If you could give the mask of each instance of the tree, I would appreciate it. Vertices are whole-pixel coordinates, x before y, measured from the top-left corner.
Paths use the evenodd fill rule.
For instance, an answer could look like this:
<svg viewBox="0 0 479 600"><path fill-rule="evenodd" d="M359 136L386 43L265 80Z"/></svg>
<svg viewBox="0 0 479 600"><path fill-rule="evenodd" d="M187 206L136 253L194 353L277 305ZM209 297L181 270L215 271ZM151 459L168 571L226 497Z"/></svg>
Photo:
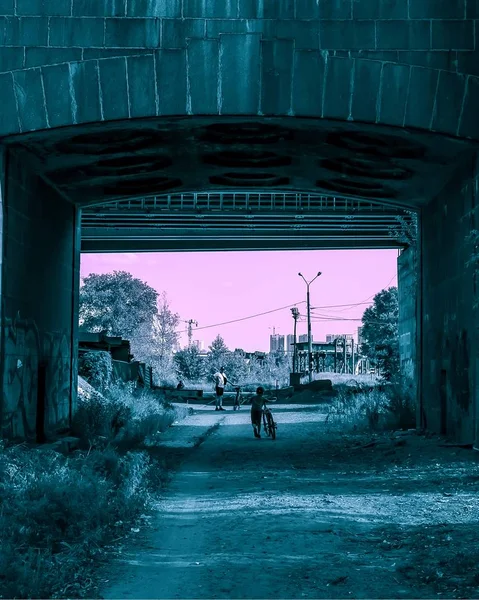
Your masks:
<svg viewBox="0 0 479 600"><path fill-rule="evenodd" d="M225 366L226 358L229 351L221 335L218 334L209 347L208 362L208 371L210 375L213 375L221 366Z"/></svg>
<svg viewBox="0 0 479 600"><path fill-rule="evenodd" d="M385 379L390 380L399 370L399 346L398 323L399 312L398 299L398 291L396 286L383 290L374 296L373 305L365 310L362 319L363 326L362 333L364 340L362 351L373 363L378 365L381 373Z"/></svg>
<svg viewBox="0 0 479 600"><path fill-rule="evenodd" d="M200 355L198 348L196 346L192 346L179 351L174 356L174 361L177 373L179 377L190 381L198 381L203 377L204 371L204 360Z"/></svg>
<svg viewBox="0 0 479 600"><path fill-rule="evenodd" d="M103 274L91 274L83 279L83 284L80 289L80 328L85 331L96 332L105 331L107 335L120 336L131 340L144 326L151 327L154 319L158 314L157 302L158 294L154 289L139 279L133 277L130 273L122 271L114 271L113 273Z"/></svg>
<svg viewBox="0 0 479 600"><path fill-rule="evenodd" d="M163 291L158 307L158 314L154 316L153 320L151 324L145 324L140 327L137 333L131 336L131 345L132 351L136 359L143 361L153 366L155 374L155 378L161 380L167 379L174 369L173 360L173 353L178 342L179 335L177 329L180 318L178 314L172 311L168 301L167 294Z"/></svg>
<svg viewBox="0 0 479 600"><path fill-rule="evenodd" d="M170 307L166 292L162 292L158 313L154 321L154 331L157 342L157 349L160 360L171 356L179 341L179 336L177 329L180 321L180 317L178 313L173 313Z"/></svg>

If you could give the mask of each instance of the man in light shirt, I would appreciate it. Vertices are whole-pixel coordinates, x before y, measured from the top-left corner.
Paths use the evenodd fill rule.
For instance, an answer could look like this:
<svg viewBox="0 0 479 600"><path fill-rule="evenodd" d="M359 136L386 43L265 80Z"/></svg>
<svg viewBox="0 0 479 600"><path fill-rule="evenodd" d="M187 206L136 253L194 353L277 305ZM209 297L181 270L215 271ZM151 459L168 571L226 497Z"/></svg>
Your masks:
<svg viewBox="0 0 479 600"><path fill-rule="evenodd" d="M220 410L224 411L225 410L222 405L223 399L224 390L227 383L227 378L225 374L225 368L221 367L219 371L214 374L215 383L216 403L216 411Z"/></svg>

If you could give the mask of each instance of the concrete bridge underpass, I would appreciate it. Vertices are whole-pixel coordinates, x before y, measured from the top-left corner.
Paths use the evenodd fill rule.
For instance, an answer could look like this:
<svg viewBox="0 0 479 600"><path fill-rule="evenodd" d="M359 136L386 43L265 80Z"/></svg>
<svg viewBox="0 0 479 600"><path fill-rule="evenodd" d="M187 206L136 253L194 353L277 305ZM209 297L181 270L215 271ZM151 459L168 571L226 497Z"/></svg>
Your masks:
<svg viewBox="0 0 479 600"><path fill-rule="evenodd" d="M32 437L67 427L76 408L76 359L80 252L106 251L405 247L401 229L412 211L419 215L418 261L414 264L407 249L398 260L402 299L401 344L404 366L414 371L418 387L418 424L466 442L477 440L477 277L469 260L475 250L467 239L478 224L479 65L476 43L479 6L475 0L426 1L346 0L257 2L248 0L211 1L177 0L154 2L82 0L4 0L0 5L3 40L0 46L1 312L1 421L4 436Z"/></svg>

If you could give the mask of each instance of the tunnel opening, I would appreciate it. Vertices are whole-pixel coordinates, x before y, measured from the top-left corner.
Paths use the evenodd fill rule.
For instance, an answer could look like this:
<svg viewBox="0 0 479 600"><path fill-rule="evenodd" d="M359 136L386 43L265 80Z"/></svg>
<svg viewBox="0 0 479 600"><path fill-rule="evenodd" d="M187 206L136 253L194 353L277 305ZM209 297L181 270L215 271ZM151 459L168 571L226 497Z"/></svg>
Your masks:
<svg viewBox="0 0 479 600"><path fill-rule="evenodd" d="M312 118L232 116L175 116L100 123L55 129L10 137L6 144L9 176L7 202L19 180L18 194L24 194L26 172L37 178L40 192L30 203L59 226L70 210L72 227L64 237L65 245L71 235L72 267L72 316L78 291L79 254L172 252L301 251L353 249L398 249L406 264L407 250L416 240L410 231L413 215L421 215L454 177L461 165L469 162L475 145L468 141L402 128ZM423 369L420 324L422 288L416 305L413 283L409 283L400 340L408 370ZM74 345L77 334L74 315L66 326L67 337ZM51 209L42 208L47 189L54 191ZM422 258L421 235L418 236L418 262L413 266L419 270ZM421 405L420 414L427 413L431 423L431 408ZM44 317L47 329L53 327L53 316ZM14 312L7 308L8 317L14 323Z"/></svg>

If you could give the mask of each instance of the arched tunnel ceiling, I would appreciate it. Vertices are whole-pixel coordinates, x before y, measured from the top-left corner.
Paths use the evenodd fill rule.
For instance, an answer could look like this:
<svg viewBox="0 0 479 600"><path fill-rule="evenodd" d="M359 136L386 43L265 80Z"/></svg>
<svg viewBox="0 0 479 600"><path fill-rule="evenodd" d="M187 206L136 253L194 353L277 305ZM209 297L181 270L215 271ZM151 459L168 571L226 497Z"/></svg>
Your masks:
<svg viewBox="0 0 479 600"><path fill-rule="evenodd" d="M101 203L116 199L173 192L243 189L274 189L316 192L387 202L405 207L420 208L442 188L454 169L462 153L471 148L471 142L396 128L302 118L214 118L178 117L158 120L154 119L60 129L13 138L10 143L19 145L38 157L43 173L70 200L81 205Z"/></svg>
<svg viewBox="0 0 479 600"><path fill-rule="evenodd" d="M173 117L67 128L26 135L8 140L13 151L23 152L37 171L67 199L83 208L82 246L85 251L128 251L182 249L203 249L351 247L396 247L401 244L390 234L406 210L418 210L437 194L452 176L461 160L476 148L472 142L411 130L305 118ZM190 205L174 206L177 198L189 199ZM289 200L281 208L281 194ZM229 207L218 199L229 197ZM250 198L260 198L256 206Z"/></svg>

